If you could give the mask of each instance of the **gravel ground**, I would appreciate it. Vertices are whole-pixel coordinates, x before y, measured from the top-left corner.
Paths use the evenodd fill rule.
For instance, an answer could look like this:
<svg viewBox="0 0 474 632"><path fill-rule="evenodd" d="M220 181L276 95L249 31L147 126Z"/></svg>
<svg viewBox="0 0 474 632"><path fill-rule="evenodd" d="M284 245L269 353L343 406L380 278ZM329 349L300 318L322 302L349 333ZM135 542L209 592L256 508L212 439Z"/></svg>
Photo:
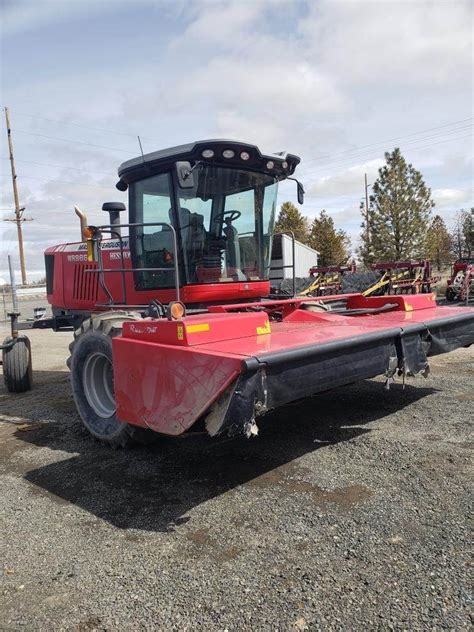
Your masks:
<svg viewBox="0 0 474 632"><path fill-rule="evenodd" d="M432 376L410 381L404 390L396 383L388 393L380 380L371 380L327 393L268 415L258 438L218 442L199 436L161 442L153 447L114 452L93 441L82 429L72 402L65 363L70 333L32 332L36 387L28 394L11 395L0 385L0 507L1 525L0 564L0 629L5 630L162 630L453 629L470 629L468 550L472 443L474 355L472 348L432 359Z"/></svg>

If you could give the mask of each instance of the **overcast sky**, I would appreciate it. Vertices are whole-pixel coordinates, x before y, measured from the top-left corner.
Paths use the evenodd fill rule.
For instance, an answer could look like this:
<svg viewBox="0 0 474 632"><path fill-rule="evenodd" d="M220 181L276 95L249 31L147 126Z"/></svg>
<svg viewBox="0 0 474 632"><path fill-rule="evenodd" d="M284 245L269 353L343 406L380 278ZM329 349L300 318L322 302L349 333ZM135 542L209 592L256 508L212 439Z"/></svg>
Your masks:
<svg viewBox="0 0 474 632"><path fill-rule="evenodd" d="M1 0L1 105L10 107L21 201L34 221L24 224L27 264L31 280L43 274L43 250L49 245L77 239L78 227L72 205L77 204L97 221L103 201L125 199L115 188L117 165L139 153L136 135L140 135L146 152L202 138L231 137L255 143L267 151L288 150L303 157L297 172L308 193L302 211L311 218L324 207L356 242L360 223L359 209L365 171L372 183L387 151L399 145L407 158L422 172L433 193L437 211L449 222L458 208L473 206L473 40L473 3L469 0L430 1L348 0L185 0ZM11 216L12 199L5 129L2 119L0 154L1 217ZM14 225L0 221L0 276L5 276L7 252L17 256ZM280 202L296 197L292 182L280 187Z"/></svg>

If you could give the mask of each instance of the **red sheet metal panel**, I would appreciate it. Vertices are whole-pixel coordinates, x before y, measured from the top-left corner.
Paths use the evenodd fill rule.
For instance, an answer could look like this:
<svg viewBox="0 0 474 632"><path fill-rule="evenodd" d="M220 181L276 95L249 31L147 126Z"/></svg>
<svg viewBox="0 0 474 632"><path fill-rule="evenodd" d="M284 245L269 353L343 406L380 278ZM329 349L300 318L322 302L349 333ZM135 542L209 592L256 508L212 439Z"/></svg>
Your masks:
<svg viewBox="0 0 474 632"><path fill-rule="evenodd" d="M255 312L253 313L221 314L204 314L188 316L181 320L153 319L124 323L122 336L126 338L179 346L193 346L216 341L235 340L240 338L270 333L270 327L267 312Z"/></svg>
<svg viewBox="0 0 474 632"><path fill-rule="evenodd" d="M55 271L57 290L53 295L48 295L48 301L56 307L65 307L69 309L99 310L107 308L96 304L108 303L108 298L102 289L98 286L98 295L80 294L79 298L74 292L73 279L76 267L87 264L86 243L81 242L59 245L45 252L55 256ZM270 293L270 282L266 280L250 281L207 283L186 285L181 288L181 300L187 305L220 301L237 301L262 298ZM128 305L147 304L155 298L165 304L176 299L175 288L159 288L145 291L136 289L133 274L127 271L125 278ZM102 246L103 268L110 269L131 268L130 252L128 248L128 238L124 237L123 264L118 239L103 240ZM122 274L118 272L104 273L106 284L116 303L121 303L125 300L122 284ZM97 276L93 273L87 273L87 277Z"/></svg>
<svg viewBox="0 0 474 632"><path fill-rule="evenodd" d="M418 310L431 309L436 306L436 295L433 293L421 294L399 295L386 295L382 296L366 297L360 294L354 295L348 298L347 305L347 309L369 308L380 307L388 303L397 304L399 310L409 312Z"/></svg>
<svg viewBox="0 0 474 632"><path fill-rule="evenodd" d="M120 420L137 425L151 428L155 431L171 435L178 435L188 429L222 392L240 373L241 361L238 357L202 352L193 348L155 344L150 342L120 338L113 338L114 385L117 407L117 415Z"/></svg>
<svg viewBox="0 0 474 632"><path fill-rule="evenodd" d="M271 333L265 335L205 344L200 349L216 352L239 354L247 357L255 356L260 357L262 353L270 353L283 351L292 348L298 348L361 336L374 332L396 328L405 330L440 319L454 317L463 313L473 313L473 308L447 307L442 306L410 311L396 311L369 315L349 316L329 312L309 313L304 322L298 322L284 321L279 323L271 322ZM394 297L379 297L390 302Z"/></svg>

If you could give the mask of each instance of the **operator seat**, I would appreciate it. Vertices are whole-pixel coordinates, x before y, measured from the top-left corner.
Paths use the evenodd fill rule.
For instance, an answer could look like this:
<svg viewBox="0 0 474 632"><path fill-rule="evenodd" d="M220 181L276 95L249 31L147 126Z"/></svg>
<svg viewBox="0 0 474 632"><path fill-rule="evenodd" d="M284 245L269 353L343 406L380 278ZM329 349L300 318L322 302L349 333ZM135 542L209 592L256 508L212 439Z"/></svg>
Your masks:
<svg viewBox="0 0 474 632"><path fill-rule="evenodd" d="M173 212L171 208L169 210L169 214L170 222L175 228L178 234L180 232L183 250L187 251L188 244L190 240L190 231L191 233L190 219L191 213L188 208L180 207L178 209L178 218L179 226L176 226L174 220L173 216Z"/></svg>
<svg viewBox="0 0 474 632"><path fill-rule="evenodd" d="M146 268L171 268L168 270L144 270L140 272L143 286L148 288L165 287L172 287L174 284L174 277L173 270L174 264L171 255L174 249L172 234L169 228L162 225L159 229L152 233L141 232L142 252L142 266Z"/></svg>
<svg viewBox="0 0 474 632"><path fill-rule="evenodd" d="M150 234L146 233L143 233L143 247L146 255L165 250L173 251L173 243L170 230L163 226L160 230Z"/></svg>
<svg viewBox="0 0 474 632"><path fill-rule="evenodd" d="M188 209L184 207L179 207L178 214L182 247L186 255L189 279L195 280L196 274L196 266L201 262L204 252L207 236L204 226L204 216L200 214L192 212ZM170 221L172 221L172 212L170 208L169 214L170 216Z"/></svg>
<svg viewBox="0 0 474 632"><path fill-rule="evenodd" d="M235 269L239 280L245 280L246 278L241 269L241 258L239 236L237 228L233 226L229 217L224 220L225 225L223 228L223 233L226 238L226 244L225 255L227 268L231 268Z"/></svg>

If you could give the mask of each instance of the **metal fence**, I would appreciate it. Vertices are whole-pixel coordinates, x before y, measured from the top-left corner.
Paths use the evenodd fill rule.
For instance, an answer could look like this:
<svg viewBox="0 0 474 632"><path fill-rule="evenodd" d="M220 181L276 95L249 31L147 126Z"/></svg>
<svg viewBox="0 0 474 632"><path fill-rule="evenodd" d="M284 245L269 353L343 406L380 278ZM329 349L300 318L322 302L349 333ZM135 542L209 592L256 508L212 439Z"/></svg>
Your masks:
<svg viewBox="0 0 474 632"><path fill-rule="evenodd" d="M0 286L0 323L9 322L8 313L14 311L20 311L22 319L37 318L42 314L49 310L46 295L46 289L42 286L30 286L26 288L17 288L17 306L15 309L13 294L10 285Z"/></svg>
<svg viewBox="0 0 474 632"><path fill-rule="evenodd" d="M0 318L1 322L6 322L8 319L7 313L13 310L13 298L11 288L10 286L2 286L0 289Z"/></svg>

